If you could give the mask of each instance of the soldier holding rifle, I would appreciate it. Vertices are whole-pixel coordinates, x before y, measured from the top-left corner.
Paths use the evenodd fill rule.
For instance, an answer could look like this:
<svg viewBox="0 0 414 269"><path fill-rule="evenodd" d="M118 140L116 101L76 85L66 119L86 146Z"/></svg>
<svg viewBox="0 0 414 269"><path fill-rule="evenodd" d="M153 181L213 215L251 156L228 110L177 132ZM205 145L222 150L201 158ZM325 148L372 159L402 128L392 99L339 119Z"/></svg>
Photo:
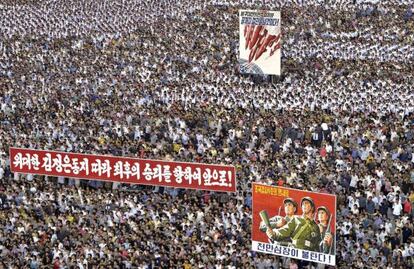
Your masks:
<svg viewBox="0 0 414 269"><path fill-rule="evenodd" d="M334 253L330 253L334 251L332 247L333 243L333 236L331 232L331 225L332 217L329 211L326 207L322 206L317 209L318 219L321 236L320 248L320 252L322 252L326 254L332 254Z"/></svg>
<svg viewBox="0 0 414 269"><path fill-rule="evenodd" d="M315 207L313 199L309 197L303 197L301 201L302 212L303 212L302 216L295 216L285 225L281 228L274 228L268 227L266 231L267 236L271 239L275 241L287 240L291 240L291 246L296 248L301 249L319 252L319 245L321 240L321 236L320 229L316 223L314 219Z"/></svg>

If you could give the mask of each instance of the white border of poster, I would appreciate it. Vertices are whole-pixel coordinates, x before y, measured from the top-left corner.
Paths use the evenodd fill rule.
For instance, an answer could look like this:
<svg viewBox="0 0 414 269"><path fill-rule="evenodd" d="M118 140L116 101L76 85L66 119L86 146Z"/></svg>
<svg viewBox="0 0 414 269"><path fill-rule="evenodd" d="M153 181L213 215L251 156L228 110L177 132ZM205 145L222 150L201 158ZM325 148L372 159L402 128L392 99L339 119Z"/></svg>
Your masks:
<svg viewBox="0 0 414 269"><path fill-rule="evenodd" d="M253 182L252 187L252 250L255 251L285 257L292 258L324 264L336 266L336 219L336 195L325 193L312 192L304 190L290 188L278 186L272 186ZM327 226L332 230L328 231L333 235L333 241L328 253L320 252L313 250L302 249L294 246L294 245L283 240L279 241L275 240L270 240L264 231L260 227L264 221L262 214L266 210L266 214L274 212L279 217L287 217L286 210L281 210L287 200L293 201L292 203L296 203L296 210L293 216L303 216L304 212L302 212L301 203L302 199L313 200L313 212L305 214L311 214L315 224L319 224L321 220L317 219L316 220L319 210L323 210L328 213L329 219ZM272 230L283 230L284 226L280 228L275 228ZM289 221L286 225L289 225Z"/></svg>
<svg viewBox="0 0 414 269"><path fill-rule="evenodd" d="M336 265L335 260L336 262L335 255L326 254L318 252L309 251L287 246L283 246L276 244L269 243L265 243L258 241L252 241L252 250L259 252L270 254L291 258L314 262L324 264L335 266Z"/></svg>
<svg viewBox="0 0 414 269"><path fill-rule="evenodd" d="M239 10L239 58L240 72L245 73L267 75L281 75L281 15L280 11L243 10Z"/></svg>

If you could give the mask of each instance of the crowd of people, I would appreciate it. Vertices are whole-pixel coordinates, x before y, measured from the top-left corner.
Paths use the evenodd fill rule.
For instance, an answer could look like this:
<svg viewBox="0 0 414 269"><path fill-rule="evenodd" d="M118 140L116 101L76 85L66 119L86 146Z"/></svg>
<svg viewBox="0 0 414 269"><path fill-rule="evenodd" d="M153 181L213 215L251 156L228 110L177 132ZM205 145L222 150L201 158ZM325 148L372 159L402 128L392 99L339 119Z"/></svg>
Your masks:
<svg viewBox="0 0 414 269"><path fill-rule="evenodd" d="M289 268L321 266L251 251L251 183L256 182L337 194L337 214L336 255L338 268L409 268L414 266L413 208L414 196L414 90L414 26L413 7L408 0L371 1L351 0L272 1L198 0L161 1L141 0L82 1L74 0L2 1L0 12L0 268L253 268ZM235 165L237 170L238 188L234 194L172 189L124 186L114 189L106 184L98 188L71 179L59 180L52 177L12 174L9 169L8 150L11 146L85 153ZM240 8L282 10L282 76L277 83L238 73L238 12Z"/></svg>

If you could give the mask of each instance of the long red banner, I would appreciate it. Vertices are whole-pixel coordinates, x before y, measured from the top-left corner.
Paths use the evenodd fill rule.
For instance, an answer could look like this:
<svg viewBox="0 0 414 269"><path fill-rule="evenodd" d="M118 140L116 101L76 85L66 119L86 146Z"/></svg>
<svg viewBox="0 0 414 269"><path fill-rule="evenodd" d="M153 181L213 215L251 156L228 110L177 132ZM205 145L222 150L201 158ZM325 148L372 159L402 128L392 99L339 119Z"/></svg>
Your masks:
<svg viewBox="0 0 414 269"><path fill-rule="evenodd" d="M228 192L236 192L236 186L235 167L231 166L194 163L176 162L111 156L84 154L16 148L10 148L10 164L12 172L56 176L61 176L73 178L97 180L126 183L171 187L195 189Z"/></svg>

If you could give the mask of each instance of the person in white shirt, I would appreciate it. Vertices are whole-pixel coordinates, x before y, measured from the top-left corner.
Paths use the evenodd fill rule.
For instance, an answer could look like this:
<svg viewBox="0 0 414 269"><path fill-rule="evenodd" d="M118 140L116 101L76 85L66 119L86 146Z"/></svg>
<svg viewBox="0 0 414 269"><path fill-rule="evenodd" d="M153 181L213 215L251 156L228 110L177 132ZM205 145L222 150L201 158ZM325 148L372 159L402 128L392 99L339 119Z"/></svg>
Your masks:
<svg viewBox="0 0 414 269"><path fill-rule="evenodd" d="M396 200L393 205L392 210L392 212L395 218L399 218L401 214L401 212L403 209L402 205L399 199L396 199Z"/></svg>

